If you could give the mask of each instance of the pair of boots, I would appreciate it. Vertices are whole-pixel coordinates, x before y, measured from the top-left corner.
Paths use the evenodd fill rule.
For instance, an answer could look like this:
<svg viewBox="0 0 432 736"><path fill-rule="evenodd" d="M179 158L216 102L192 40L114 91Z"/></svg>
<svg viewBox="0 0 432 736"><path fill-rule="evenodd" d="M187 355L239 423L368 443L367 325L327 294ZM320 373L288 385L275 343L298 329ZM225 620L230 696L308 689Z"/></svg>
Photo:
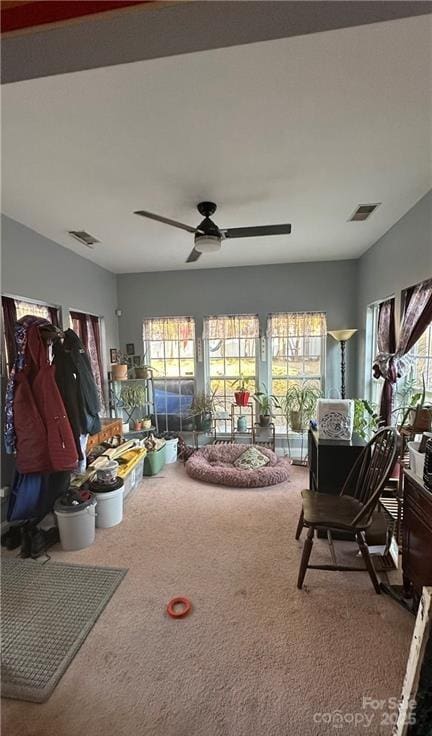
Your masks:
<svg viewBox="0 0 432 736"><path fill-rule="evenodd" d="M2 537L1 541L3 546L10 550L14 549L21 545L20 557L25 558L31 557L36 558L45 553L47 549L59 541L59 535L57 527L53 527L45 531L37 527L35 522L27 522L20 526L12 526Z"/></svg>

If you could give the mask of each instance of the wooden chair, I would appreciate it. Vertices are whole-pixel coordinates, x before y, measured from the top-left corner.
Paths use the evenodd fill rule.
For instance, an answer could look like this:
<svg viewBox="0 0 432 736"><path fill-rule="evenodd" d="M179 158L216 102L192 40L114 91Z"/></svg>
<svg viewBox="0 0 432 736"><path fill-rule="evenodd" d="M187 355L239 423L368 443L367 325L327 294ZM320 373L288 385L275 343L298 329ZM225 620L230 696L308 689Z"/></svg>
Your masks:
<svg viewBox="0 0 432 736"><path fill-rule="evenodd" d="M378 431L366 446L351 469L342 489L338 495L326 494L308 490L302 491L303 505L296 532L295 538L299 540L303 526L309 529L304 545L298 578L297 587L301 590L307 569L350 571L367 570L376 592L380 594L380 586L372 560L365 539L365 531L369 526L381 492L395 462L397 446L397 433L395 428L387 427ZM365 564L365 568L351 567L337 564L331 532L333 530L351 532L355 537ZM315 530L326 530L333 564L329 565L309 565Z"/></svg>

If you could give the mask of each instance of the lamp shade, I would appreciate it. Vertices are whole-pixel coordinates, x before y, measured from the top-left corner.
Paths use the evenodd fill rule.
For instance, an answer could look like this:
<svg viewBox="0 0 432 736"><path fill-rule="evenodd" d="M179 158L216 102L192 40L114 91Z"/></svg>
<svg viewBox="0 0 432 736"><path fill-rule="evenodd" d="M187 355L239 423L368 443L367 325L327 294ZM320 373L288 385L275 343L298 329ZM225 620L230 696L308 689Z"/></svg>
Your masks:
<svg viewBox="0 0 432 736"><path fill-rule="evenodd" d="M206 234L202 235L196 234L194 241L194 246L195 250L201 253L207 253L216 251L220 250L221 246L221 237L217 235Z"/></svg>
<svg viewBox="0 0 432 736"><path fill-rule="evenodd" d="M357 331L357 329L344 329L346 330L342 330L328 331L328 334L332 336L335 340L339 341L346 341L350 339Z"/></svg>

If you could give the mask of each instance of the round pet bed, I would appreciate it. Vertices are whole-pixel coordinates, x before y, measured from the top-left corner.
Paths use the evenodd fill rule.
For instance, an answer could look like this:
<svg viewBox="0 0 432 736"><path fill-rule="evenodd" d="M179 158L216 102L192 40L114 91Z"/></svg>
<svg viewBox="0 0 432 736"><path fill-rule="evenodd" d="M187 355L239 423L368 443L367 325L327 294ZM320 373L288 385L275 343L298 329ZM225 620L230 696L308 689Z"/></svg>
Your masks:
<svg viewBox="0 0 432 736"><path fill-rule="evenodd" d="M246 470L235 467L233 463L251 445L239 444L221 445L208 445L195 452L187 461L185 467L188 474L194 478L206 482L235 487L245 487L249 488L271 486L287 480L289 476L290 462L282 458L278 458L272 450L262 447L256 448L269 458L270 463L262 467Z"/></svg>

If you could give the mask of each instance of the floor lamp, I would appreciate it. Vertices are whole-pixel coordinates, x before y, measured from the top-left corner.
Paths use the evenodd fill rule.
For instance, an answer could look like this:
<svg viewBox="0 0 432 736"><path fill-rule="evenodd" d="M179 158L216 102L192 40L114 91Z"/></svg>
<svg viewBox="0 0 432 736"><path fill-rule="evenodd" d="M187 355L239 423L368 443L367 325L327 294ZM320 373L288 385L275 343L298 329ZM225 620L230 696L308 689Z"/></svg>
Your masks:
<svg viewBox="0 0 432 736"><path fill-rule="evenodd" d="M340 343L341 353L341 398L345 400L345 349L346 343L357 331L357 329L346 329L342 330L328 331L328 334L332 336L336 340Z"/></svg>

